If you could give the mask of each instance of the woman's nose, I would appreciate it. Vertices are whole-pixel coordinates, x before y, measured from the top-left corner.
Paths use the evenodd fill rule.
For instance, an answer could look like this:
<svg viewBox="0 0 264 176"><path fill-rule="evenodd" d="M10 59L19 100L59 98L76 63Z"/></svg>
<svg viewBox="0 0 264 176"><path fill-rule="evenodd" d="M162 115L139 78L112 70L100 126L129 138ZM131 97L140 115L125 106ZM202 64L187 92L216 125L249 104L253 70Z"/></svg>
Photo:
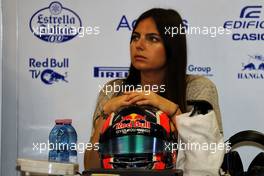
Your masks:
<svg viewBox="0 0 264 176"><path fill-rule="evenodd" d="M144 50L145 48L146 43L145 42L144 38L140 38L136 43L136 49L140 50Z"/></svg>

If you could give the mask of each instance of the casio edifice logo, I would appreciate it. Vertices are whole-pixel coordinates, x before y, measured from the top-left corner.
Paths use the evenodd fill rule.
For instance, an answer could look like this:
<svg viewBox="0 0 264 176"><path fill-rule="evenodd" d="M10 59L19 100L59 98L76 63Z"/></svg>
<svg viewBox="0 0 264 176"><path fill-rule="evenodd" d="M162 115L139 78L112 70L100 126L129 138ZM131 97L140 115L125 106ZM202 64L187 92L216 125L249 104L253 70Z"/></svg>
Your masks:
<svg viewBox="0 0 264 176"><path fill-rule="evenodd" d="M239 17L238 19L234 19L228 20L224 22L223 27L232 30L232 40L237 41L263 41L264 39L264 35L263 31L264 27L264 22L263 17L264 17L263 13L263 9L262 5L250 5L242 8L240 12Z"/></svg>

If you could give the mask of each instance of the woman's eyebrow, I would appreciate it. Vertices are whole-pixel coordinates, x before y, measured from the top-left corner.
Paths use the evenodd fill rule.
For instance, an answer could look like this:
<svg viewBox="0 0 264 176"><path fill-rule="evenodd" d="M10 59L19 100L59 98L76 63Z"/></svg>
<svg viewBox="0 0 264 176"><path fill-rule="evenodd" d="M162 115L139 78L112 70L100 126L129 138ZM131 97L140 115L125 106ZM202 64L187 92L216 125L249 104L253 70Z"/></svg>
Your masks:
<svg viewBox="0 0 264 176"><path fill-rule="evenodd" d="M145 35L153 36L151 35L159 36L161 36L157 33L148 33Z"/></svg>
<svg viewBox="0 0 264 176"><path fill-rule="evenodd" d="M140 33L134 31L132 34L140 35Z"/></svg>

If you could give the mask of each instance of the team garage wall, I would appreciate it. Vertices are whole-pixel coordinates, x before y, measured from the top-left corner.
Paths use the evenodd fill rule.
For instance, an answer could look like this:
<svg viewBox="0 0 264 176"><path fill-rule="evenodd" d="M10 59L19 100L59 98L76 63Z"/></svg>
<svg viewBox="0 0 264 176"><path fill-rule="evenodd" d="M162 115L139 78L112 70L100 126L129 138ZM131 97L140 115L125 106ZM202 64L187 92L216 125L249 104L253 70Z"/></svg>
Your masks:
<svg viewBox="0 0 264 176"><path fill-rule="evenodd" d="M40 159L47 159L48 151L41 151L33 147L38 144L47 143L49 133L54 125L54 120L58 118L72 118L74 126L78 134L78 142L87 143L90 136L92 121L92 117L99 88L107 81L112 79L126 76L129 63L129 41L134 21L142 12L153 7L174 8L181 14L187 26L192 26L210 29L211 35L205 31L201 34L191 34L187 36L188 48L188 74L194 74L205 75L215 83L218 89L220 105L225 135L226 139L236 132L247 129L255 129L263 132L263 91L264 55L263 50L264 6L260 1L246 1L236 0L212 1L208 0L200 1L161 0L157 1L143 1L139 0L131 1L118 0L104 1L87 1L83 0L67 1L41 1L26 0L18 2L18 58L17 62L18 104L18 156ZM243 149L244 158L248 157L247 164L255 154L247 149ZM215 34L215 28L224 27L233 33ZM83 169L83 153L79 152L78 158L81 170ZM63 35L56 30L56 26L65 29ZM84 28L76 36L73 29Z"/></svg>

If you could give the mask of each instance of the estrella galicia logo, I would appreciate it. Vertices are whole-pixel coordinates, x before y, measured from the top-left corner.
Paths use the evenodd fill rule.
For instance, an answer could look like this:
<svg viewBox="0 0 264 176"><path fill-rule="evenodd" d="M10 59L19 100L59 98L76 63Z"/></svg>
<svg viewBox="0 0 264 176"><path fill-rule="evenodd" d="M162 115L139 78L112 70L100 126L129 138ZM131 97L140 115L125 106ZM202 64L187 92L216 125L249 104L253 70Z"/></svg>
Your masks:
<svg viewBox="0 0 264 176"><path fill-rule="evenodd" d="M213 76L212 69L211 67L207 66L196 66L192 64L190 64L189 66L188 64L187 71L191 74L206 76Z"/></svg>
<svg viewBox="0 0 264 176"><path fill-rule="evenodd" d="M248 55L248 61L245 65L245 63L242 63L241 73L240 71L238 74L238 79L264 79L264 56L262 55L256 54L258 55Z"/></svg>
<svg viewBox="0 0 264 176"><path fill-rule="evenodd" d="M68 41L72 39L78 35L81 29L82 25L82 23L80 17L72 10L65 7L63 7L61 3L57 1L54 1L47 7L41 9L34 13L30 20L29 26L32 33L38 38L44 41L52 43L60 43Z"/></svg>
<svg viewBox="0 0 264 176"><path fill-rule="evenodd" d="M241 9L239 17L237 20L229 20L225 21L223 27L232 30L232 40L237 41L263 41L264 39L264 33L262 32L264 28L263 12L263 9L261 5L249 5L251 6L246 6Z"/></svg>
<svg viewBox="0 0 264 176"><path fill-rule="evenodd" d="M33 58L29 58L29 71L31 74L31 78L34 79L40 79L44 84L51 85L60 81L62 81L68 83L67 77L68 73L65 69L69 68L69 59L67 58L65 58L61 61L56 60L58 59L52 58L47 58L43 61L38 61L37 59ZM59 70L63 69L64 73L58 72L59 71L55 71L56 68L56 70L61 69Z"/></svg>
<svg viewBox="0 0 264 176"><path fill-rule="evenodd" d="M97 78L126 78L128 76L129 68L130 67L94 67L94 77Z"/></svg>

